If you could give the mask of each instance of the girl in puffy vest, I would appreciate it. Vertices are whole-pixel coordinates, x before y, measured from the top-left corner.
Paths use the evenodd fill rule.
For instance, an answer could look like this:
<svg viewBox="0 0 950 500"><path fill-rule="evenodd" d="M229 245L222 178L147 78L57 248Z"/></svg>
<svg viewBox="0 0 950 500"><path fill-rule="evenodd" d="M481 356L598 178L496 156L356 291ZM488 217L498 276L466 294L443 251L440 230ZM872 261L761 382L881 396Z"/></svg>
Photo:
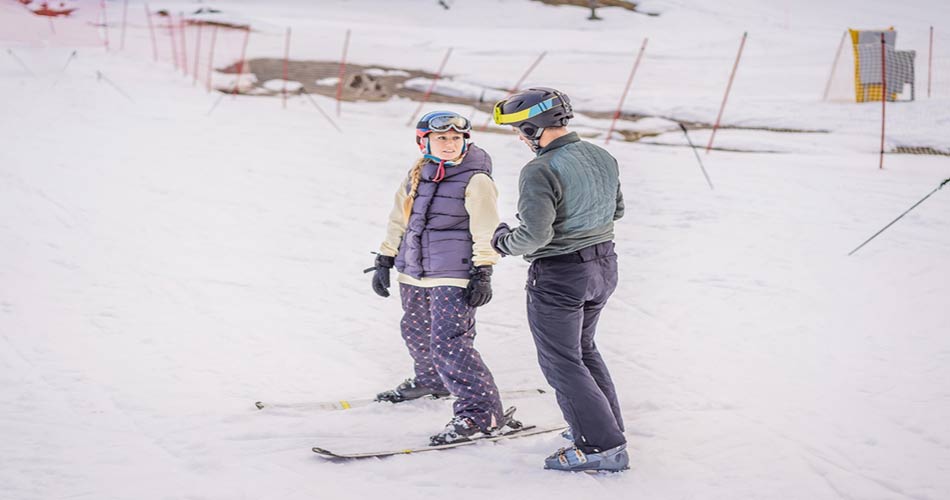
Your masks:
<svg viewBox="0 0 950 500"><path fill-rule="evenodd" d="M390 269L396 266L403 312L401 332L414 363L415 375L394 389L379 394L376 399L395 403L428 395L440 396L455 395L454 417L443 431L431 437L432 446L467 439L480 432L489 433L508 424L493 377L473 345L475 334L475 310L491 299L490 275L499 256L491 246L492 235L499 222L496 188L491 177L491 159L485 151L470 143L471 122L454 112L438 111L425 114L417 125L416 140L423 155L415 164L397 191L386 234L373 268L372 288L380 296L389 297Z"/></svg>

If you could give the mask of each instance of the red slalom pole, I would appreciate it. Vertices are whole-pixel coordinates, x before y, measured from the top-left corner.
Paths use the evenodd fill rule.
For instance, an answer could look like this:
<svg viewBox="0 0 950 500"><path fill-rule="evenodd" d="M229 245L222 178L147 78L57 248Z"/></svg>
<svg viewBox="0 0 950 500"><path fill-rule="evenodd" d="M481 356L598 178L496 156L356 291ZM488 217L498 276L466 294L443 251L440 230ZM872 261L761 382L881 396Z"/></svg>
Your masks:
<svg viewBox="0 0 950 500"><path fill-rule="evenodd" d="M347 29L343 48L343 52L339 69L338 80L338 85L336 97L337 103L337 116L341 116L341 102L343 81L345 73L347 54L351 31Z"/></svg>
<svg viewBox="0 0 950 500"><path fill-rule="evenodd" d="M152 16L148 4L145 4L145 13L149 28L152 46L153 52L153 57L155 62L159 61L158 60L158 55L156 39L154 27L152 21Z"/></svg>
<svg viewBox="0 0 950 500"><path fill-rule="evenodd" d="M886 70L886 54L885 35L882 31L881 36L881 50L882 54L881 58L882 66L882 82L881 93L882 109L881 132L881 139L880 154L879 169L883 169L884 150L885 140L885 120L887 93Z"/></svg>
<svg viewBox="0 0 950 500"><path fill-rule="evenodd" d="M105 0L100 0L100 8L103 25L104 35L104 42L105 50L108 51L109 49L109 32L108 27L107 14Z"/></svg>
<svg viewBox="0 0 950 500"><path fill-rule="evenodd" d="M447 51L436 73L435 77L424 95L422 100L419 105L410 117L410 119L407 123L407 126L412 125L416 117L430 97L432 92L442 73L451 54L453 49L450 47Z"/></svg>
<svg viewBox="0 0 950 500"><path fill-rule="evenodd" d="M212 34L209 52L208 62L207 83L207 92L211 92L212 88L212 83L213 63L217 31L219 26L213 24L212 30Z"/></svg>
<svg viewBox="0 0 950 500"><path fill-rule="evenodd" d="M928 60L928 72L927 91L927 95L929 99L931 96L932 66L933 45L934 31L933 26L931 26L929 31L930 31L929 43Z"/></svg>
<svg viewBox="0 0 950 500"><path fill-rule="evenodd" d="M648 38L644 38L643 42L627 81L619 103L606 138L605 141L605 145L609 144L612 133L614 131L616 122L620 116L622 107L643 55L648 42Z"/></svg>
<svg viewBox="0 0 950 500"><path fill-rule="evenodd" d="M291 36L291 27L287 27L286 33L284 57L283 72L283 82L282 101L283 109L286 109L287 97L287 83L288 75L289 55Z"/></svg>
<svg viewBox="0 0 950 500"><path fill-rule="evenodd" d="M123 5L122 26L120 42L120 50L124 51L125 43L125 39L127 24L128 0L124 0Z"/></svg>
<svg viewBox="0 0 950 500"><path fill-rule="evenodd" d="M174 30L171 13L166 16L168 20L167 24L169 32L172 56L175 67L177 70L179 67L178 57L177 50L177 46L175 38Z"/></svg>
<svg viewBox="0 0 950 500"><path fill-rule="evenodd" d="M705 153L708 154L712 146L716 132L720 125L721 119L734 79L747 36L747 32L744 32L742 38L736 59L732 70L724 97L715 123L708 143L706 148Z"/></svg>
<svg viewBox="0 0 950 500"><path fill-rule="evenodd" d="M193 86L196 85L199 69L200 51L202 35L202 28L203 24L200 20L197 24L197 33L196 46L194 55L193 78Z"/></svg>
<svg viewBox="0 0 950 500"><path fill-rule="evenodd" d="M238 76L233 89L232 93L232 97L236 99L236 96L240 81L243 75L245 63L246 52L249 41L251 31L251 27L247 26L246 30L246 34L243 45L241 57L238 67Z"/></svg>
<svg viewBox="0 0 950 500"><path fill-rule="evenodd" d="M179 17L179 23L181 35L182 68L183 72L187 77L188 67L187 55L186 34L186 28L185 23L184 16L182 12L180 12Z"/></svg>
<svg viewBox="0 0 950 500"><path fill-rule="evenodd" d="M503 100L508 98L516 92L517 92L521 85L546 55L547 51L543 51L515 84L513 88L509 90L506 96ZM489 117L482 126L480 130L486 130L492 119L492 113L489 113Z"/></svg>

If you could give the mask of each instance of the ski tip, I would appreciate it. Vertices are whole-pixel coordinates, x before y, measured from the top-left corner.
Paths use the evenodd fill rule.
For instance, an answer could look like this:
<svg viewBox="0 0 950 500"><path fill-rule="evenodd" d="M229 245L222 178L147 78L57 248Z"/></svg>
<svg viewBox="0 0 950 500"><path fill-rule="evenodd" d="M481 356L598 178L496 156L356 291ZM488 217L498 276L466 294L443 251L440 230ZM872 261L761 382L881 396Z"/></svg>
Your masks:
<svg viewBox="0 0 950 500"><path fill-rule="evenodd" d="M263 402L261 401L256 401L255 404L256 408L260 410L264 408L265 406Z"/></svg>

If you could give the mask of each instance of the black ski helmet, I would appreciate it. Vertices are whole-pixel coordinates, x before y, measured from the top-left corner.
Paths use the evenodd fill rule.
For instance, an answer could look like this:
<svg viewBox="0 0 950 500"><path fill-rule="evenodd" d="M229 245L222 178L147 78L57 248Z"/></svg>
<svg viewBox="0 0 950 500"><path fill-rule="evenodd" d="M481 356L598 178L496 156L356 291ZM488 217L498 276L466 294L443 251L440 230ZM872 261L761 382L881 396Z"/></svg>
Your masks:
<svg viewBox="0 0 950 500"><path fill-rule="evenodd" d="M533 87L514 94L508 98L497 103L494 108L493 118L495 123L501 125L510 125L519 129L522 135L529 139L535 140L539 139L545 128L565 126L574 115L572 109L570 98L565 94L555 89L546 87Z"/></svg>

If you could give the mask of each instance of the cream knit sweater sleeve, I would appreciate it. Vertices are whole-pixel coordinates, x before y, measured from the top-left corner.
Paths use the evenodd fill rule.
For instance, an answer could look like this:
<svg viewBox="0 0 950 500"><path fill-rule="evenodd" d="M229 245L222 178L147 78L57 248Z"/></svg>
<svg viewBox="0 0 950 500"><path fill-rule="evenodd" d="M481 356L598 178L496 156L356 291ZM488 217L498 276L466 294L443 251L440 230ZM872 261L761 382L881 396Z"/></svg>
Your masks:
<svg viewBox="0 0 950 500"><path fill-rule="evenodd" d="M404 203L408 195L406 191L406 186L408 182L408 178L403 180L395 194L394 199L394 204L389 216L385 238L380 247L379 253L388 256L396 256L403 236L406 230L406 226L403 209Z"/></svg>
<svg viewBox="0 0 950 500"><path fill-rule="evenodd" d="M475 266L496 265L501 256L491 247L491 240L500 220L497 207L498 192L494 182L488 175L476 174L470 179L465 192L465 208L469 215L470 231L474 242L473 251L473 262Z"/></svg>

